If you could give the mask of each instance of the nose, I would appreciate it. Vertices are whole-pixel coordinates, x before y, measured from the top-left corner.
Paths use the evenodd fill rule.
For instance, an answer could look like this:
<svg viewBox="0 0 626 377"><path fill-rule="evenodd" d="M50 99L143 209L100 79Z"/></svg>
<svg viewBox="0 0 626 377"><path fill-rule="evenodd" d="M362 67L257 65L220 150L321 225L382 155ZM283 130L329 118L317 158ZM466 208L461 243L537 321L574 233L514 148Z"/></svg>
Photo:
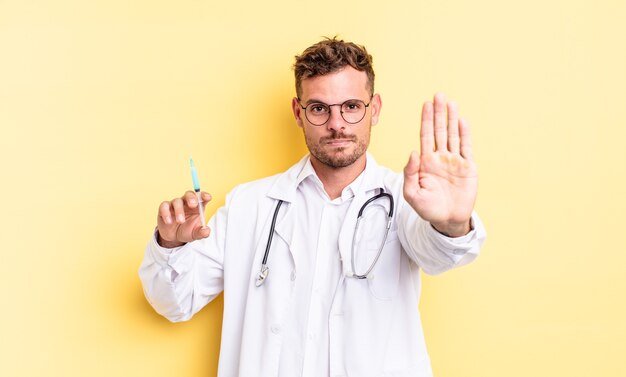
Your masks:
<svg viewBox="0 0 626 377"><path fill-rule="evenodd" d="M331 105L330 110L330 115L328 120L326 124L327 129L331 130L340 131L346 129L346 123L341 114L341 105ZM337 106L334 108L332 107Z"/></svg>

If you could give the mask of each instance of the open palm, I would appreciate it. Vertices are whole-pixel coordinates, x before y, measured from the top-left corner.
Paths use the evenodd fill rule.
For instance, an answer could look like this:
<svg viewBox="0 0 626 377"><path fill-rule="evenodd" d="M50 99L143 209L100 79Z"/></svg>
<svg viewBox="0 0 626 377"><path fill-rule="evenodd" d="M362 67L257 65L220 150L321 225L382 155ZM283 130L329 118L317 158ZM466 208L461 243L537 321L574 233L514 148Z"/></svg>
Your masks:
<svg viewBox="0 0 626 377"><path fill-rule="evenodd" d="M420 136L421 142L421 155L413 152L404 170L404 197L421 218L429 222L439 231L450 236L462 236L470 230L470 219L477 193L477 175L476 166L473 160L470 129L466 121L458 117L457 103L451 102L447 104L444 94L438 93L434 99L434 103L427 102L423 105Z"/></svg>

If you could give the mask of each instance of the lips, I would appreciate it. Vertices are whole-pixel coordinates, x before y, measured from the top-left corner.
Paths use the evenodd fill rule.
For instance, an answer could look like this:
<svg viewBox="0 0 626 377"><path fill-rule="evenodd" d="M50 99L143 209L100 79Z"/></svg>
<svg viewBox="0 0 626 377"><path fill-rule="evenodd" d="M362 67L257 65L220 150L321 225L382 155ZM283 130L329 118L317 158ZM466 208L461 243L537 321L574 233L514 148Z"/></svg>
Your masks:
<svg viewBox="0 0 626 377"><path fill-rule="evenodd" d="M321 143L326 145L339 147L343 147L348 145L353 142L356 142L356 136L340 135L337 135L329 137L325 137L321 139Z"/></svg>
<svg viewBox="0 0 626 377"><path fill-rule="evenodd" d="M331 146L335 146L339 147L349 145L347 144L352 143L352 140L346 139L334 139L326 141L326 144Z"/></svg>

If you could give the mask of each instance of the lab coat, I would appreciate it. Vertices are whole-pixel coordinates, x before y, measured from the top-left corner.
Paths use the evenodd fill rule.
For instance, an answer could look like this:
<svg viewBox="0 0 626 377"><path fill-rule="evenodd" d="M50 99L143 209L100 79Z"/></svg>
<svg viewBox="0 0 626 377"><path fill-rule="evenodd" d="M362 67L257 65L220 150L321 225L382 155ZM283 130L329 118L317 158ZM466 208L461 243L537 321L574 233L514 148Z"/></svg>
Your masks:
<svg viewBox="0 0 626 377"><path fill-rule="evenodd" d="M286 172L236 187L227 197L226 204L208 221L212 231L209 237L171 250L160 247L153 236L147 247L144 259L139 271L146 297L157 312L174 322L187 320L223 291L224 307L218 376L222 377L241 376L277 377L283 334L290 306L294 303L294 288L298 281L299 253L301 242L294 231L298 218L298 208L292 205L296 196L296 178L307 160L306 156ZM466 236L453 239L441 235L417 215L404 199L402 193L403 177L377 164L369 154L363 182L349 206L344 223L339 234L339 249L343 272L333 299L329 320L330 376L368 376L421 377L432 376L429 358L426 350L418 307L420 292L420 269L430 274L437 274L472 261L477 255L486 233L476 213L472 215L473 230ZM395 213L389 234L380 257L368 279L352 278L351 249L357 214L363 203L381 188L394 196ZM275 207L278 200L284 201L278 216L268 264L270 272L263 286L257 288L255 283L262 261ZM373 245L370 250L361 251L373 258L380 245ZM288 377L299 376L301 371L294 370Z"/></svg>

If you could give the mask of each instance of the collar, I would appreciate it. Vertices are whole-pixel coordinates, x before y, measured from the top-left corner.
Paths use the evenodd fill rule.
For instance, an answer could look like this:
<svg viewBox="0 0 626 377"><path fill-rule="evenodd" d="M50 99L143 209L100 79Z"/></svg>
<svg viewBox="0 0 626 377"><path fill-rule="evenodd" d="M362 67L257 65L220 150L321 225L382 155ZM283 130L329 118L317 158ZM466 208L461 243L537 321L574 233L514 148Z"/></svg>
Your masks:
<svg viewBox="0 0 626 377"><path fill-rule="evenodd" d="M302 169L299 173L296 179L296 187L300 186L301 183L306 179L310 177L316 181L320 186L322 183L311 164L310 155L306 155L304 165Z"/></svg>
<svg viewBox="0 0 626 377"><path fill-rule="evenodd" d="M315 179L319 180L310 162L310 156L306 155L297 163L285 172L280 174L268 192L268 196L277 200L282 200L286 202L293 202L296 196L296 192L299 185L304 179L313 175ZM380 188L384 188L384 176L374 158L368 153L366 153L366 167L362 174L352 183L349 186L355 195L358 193L363 193Z"/></svg>

